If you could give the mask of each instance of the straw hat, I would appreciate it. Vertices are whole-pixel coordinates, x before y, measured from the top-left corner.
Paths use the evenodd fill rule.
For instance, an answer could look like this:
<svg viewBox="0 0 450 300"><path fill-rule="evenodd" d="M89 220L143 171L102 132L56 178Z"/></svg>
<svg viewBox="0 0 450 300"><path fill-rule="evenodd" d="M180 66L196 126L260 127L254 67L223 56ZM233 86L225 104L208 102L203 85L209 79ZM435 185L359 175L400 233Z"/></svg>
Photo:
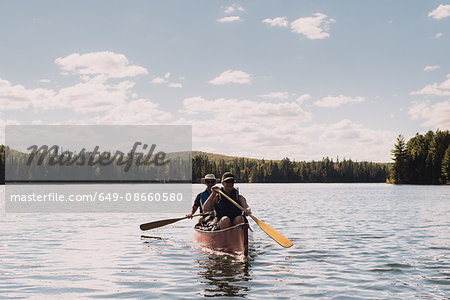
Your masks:
<svg viewBox="0 0 450 300"><path fill-rule="evenodd" d="M201 178L201 182L205 184L206 184L206 180L215 180L213 181L217 182L217 179L216 179L214 174L206 174L204 178Z"/></svg>

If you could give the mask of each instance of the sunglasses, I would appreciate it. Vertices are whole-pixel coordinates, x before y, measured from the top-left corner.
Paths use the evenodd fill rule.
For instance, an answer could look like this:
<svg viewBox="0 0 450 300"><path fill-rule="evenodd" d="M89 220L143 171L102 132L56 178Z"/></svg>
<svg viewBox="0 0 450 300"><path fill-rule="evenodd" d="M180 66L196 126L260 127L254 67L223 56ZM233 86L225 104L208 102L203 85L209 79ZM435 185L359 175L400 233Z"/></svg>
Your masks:
<svg viewBox="0 0 450 300"><path fill-rule="evenodd" d="M206 183L209 184L214 184L217 182L214 180L206 180Z"/></svg>
<svg viewBox="0 0 450 300"><path fill-rule="evenodd" d="M236 181L232 180L228 180L223 182L232 184Z"/></svg>

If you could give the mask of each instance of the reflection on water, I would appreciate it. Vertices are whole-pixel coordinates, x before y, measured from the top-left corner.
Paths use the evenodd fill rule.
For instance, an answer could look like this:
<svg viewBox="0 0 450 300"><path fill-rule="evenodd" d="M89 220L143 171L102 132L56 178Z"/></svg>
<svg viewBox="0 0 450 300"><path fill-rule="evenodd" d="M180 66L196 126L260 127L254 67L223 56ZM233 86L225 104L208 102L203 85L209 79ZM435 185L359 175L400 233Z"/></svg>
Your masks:
<svg viewBox="0 0 450 300"><path fill-rule="evenodd" d="M145 235L141 235L141 239L152 239L163 240L163 238L162 237L154 236ZM144 243L149 243L148 241L144 241Z"/></svg>
<svg viewBox="0 0 450 300"><path fill-rule="evenodd" d="M200 283L204 288L203 296L208 297L218 297L222 296L235 297L246 297L250 290L250 285L251 278L249 270L251 266L247 257L237 257L226 255L211 254L197 261L199 268L198 276L206 280L201 280Z"/></svg>

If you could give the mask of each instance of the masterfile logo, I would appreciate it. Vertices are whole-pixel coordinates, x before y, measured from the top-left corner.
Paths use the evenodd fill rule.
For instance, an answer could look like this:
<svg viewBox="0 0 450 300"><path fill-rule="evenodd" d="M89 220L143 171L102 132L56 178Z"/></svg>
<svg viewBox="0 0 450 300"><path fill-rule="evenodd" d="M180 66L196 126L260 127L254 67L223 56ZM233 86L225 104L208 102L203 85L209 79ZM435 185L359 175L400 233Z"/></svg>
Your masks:
<svg viewBox="0 0 450 300"><path fill-rule="evenodd" d="M25 182L92 181L105 182L112 181L167 182L190 182L192 172L191 143L192 139L191 126L169 126L165 125L149 126L41 126L6 126L6 182Z"/></svg>
<svg viewBox="0 0 450 300"><path fill-rule="evenodd" d="M124 171L127 173L133 164L137 166L143 165L147 166L153 164L156 166L162 166L171 161L169 159L165 161L166 153L161 151L153 155L156 145L152 144L147 154L147 155L136 151L141 142L135 142L132 149L131 149L126 156L123 152L117 150L113 156L110 151L99 152L99 146L95 146L94 150L88 153L84 147L79 153L69 151L65 151L59 154L59 146L55 145L51 147L44 145L40 147L33 145L26 149L31 151L28 157L26 164L30 166L35 158L37 159L37 165L42 165L47 155L49 155L48 164L50 166L58 164L61 166L68 166L76 164L78 166L82 166L86 165L93 166L97 164L101 166L106 166L111 164L115 164L118 166L125 166ZM143 150L148 148L148 144L143 144Z"/></svg>

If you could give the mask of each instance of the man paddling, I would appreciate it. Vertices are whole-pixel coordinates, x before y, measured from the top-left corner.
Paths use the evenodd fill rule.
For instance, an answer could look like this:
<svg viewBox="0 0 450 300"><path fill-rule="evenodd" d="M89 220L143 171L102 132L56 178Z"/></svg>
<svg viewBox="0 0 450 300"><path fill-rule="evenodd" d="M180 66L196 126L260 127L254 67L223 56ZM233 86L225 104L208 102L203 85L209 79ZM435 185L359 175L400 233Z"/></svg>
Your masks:
<svg viewBox="0 0 450 300"><path fill-rule="evenodd" d="M218 187L214 187L211 194L203 206L203 211L208 212L214 209L218 220L218 228L221 229L227 228L238 224L246 222L242 211L222 195L215 190L220 188ZM239 194L238 190L234 188L234 184L235 180L234 175L230 172L225 172L222 177L222 183L223 187L220 189L228 196L245 209L244 215L250 215L251 211L246 201L245 197Z"/></svg>
<svg viewBox="0 0 450 300"><path fill-rule="evenodd" d="M199 207L200 209L200 213L204 213L202 207L212 192L211 188L217 183L217 179L216 179L214 174L206 174L204 178L201 178L201 182L206 185L206 189L202 192L197 195L194 201L192 208L191 213L187 214L186 217L192 218L192 217Z"/></svg>

